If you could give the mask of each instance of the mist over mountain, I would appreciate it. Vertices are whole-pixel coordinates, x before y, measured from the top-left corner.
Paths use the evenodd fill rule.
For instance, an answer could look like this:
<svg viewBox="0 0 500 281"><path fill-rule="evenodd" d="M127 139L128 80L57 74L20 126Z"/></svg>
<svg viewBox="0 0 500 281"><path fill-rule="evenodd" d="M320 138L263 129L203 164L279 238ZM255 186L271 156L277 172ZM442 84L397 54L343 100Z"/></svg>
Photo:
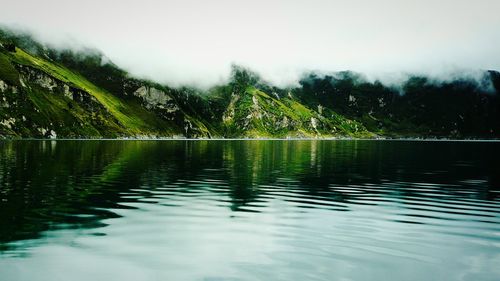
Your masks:
<svg viewBox="0 0 500 281"><path fill-rule="evenodd" d="M305 1L232 1L226 0L202 1L161 1L147 0L139 2L128 0L118 2L110 0L101 1L93 0L76 2L59 0L37 1L24 0L5 2L0 10L0 23L31 31L37 40L59 48L79 49L83 46L96 47L115 63L132 75L174 86L197 86L205 89L229 81L232 64L242 65L256 71L270 83L282 87L297 85L302 73L311 71L328 73L347 70L365 74L369 81L381 80L386 84L399 84L410 75L416 74L444 81L453 75L500 68L500 57L498 53L500 42L500 20L496 11L500 10L500 2L493 0L398 1L394 0L356 1L319 0Z"/></svg>
<svg viewBox="0 0 500 281"><path fill-rule="evenodd" d="M482 71L475 75L451 76L444 80L420 75L410 75L396 86L384 84L378 80L372 81L364 75L350 71L332 72L328 74L313 72L303 73L296 86L280 87L268 82L265 77L247 67L232 65L229 80L206 89L184 86L170 85L156 81L141 79L116 65L100 51L91 48L57 49L39 42L28 35L14 31L5 30L0 32L0 136L8 138L31 137L54 138L151 137L226 138L354 137L358 138L399 137L497 138L500 134L500 109L499 96L500 74L495 71Z"/></svg>

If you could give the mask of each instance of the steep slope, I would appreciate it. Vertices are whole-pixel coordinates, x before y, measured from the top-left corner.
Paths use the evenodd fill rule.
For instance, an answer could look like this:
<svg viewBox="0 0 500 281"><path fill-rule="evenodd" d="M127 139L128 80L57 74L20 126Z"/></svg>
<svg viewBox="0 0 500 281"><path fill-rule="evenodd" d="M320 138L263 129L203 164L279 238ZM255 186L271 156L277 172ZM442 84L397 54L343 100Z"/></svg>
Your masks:
<svg viewBox="0 0 500 281"><path fill-rule="evenodd" d="M58 79L37 67L35 61L29 62L22 50L17 49L15 52L9 53L0 52L0 61L2 61L2 69L8 69L9 76L2 74L0 78L0 92L2 103L0 107L0 135L12 137L54 137L58 136L75 137L85 136L92 137L112 137L127 133L125 129L95 97L88 92L72 83Z"/></svg>
<svg viewBox="0 0 500 281"><path fill-rule="evenodd" d="M226 135L236 137L240 136L251 137L329 137L340 135L357 137L370 136L362 124L347 119L333 112L325 113L320 108L319 112L310 109L295 100L291 95L285 98L281 98L278 96L273 97L251 86L250 86L240 93L233 93L228 107L223 116L223 123L226 130Z"/></svg>
<svg viewBox="0 0 500 281"><path fill-rule="evenodd" d="M208 132L203 125L182 112L173 99L164 92L137 81L128 85L132 92L127 97L115 95L89 81L79 73L51 60L30 54L19 48L10 51L0 45L0 61L1 65L0 78L0 92L3 102L0 111L0 135L14 137L117 137L146 135L163 136L186 135L203 136ZM194 130L199 128L193 124L201 125L202 129Z"/></svg>

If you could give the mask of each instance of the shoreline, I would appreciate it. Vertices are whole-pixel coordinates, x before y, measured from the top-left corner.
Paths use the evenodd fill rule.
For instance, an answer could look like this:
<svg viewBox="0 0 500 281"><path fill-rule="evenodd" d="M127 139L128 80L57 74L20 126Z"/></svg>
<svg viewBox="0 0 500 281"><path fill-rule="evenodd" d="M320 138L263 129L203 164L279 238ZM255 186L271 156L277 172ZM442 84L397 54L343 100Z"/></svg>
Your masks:
<svg viewBox="0 0 500 281"><path fill-rule="evenodd" d="M420 142L500 142L500 139L462 139L440 138L351 138L347 137L343 138L342 137L332 138L169 138L165 137L155 138L150 137L148 138L132 138L126 137L128 138L8 138L0 139L0 142L23 141L397 141Z"/></svg>

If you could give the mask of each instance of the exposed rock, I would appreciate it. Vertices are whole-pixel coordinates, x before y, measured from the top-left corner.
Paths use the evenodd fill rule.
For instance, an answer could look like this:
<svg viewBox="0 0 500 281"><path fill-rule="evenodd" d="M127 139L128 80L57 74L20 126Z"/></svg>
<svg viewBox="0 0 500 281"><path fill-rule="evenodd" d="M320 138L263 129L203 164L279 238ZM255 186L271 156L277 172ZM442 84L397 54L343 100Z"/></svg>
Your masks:
<svg viewBox="0 0 500 281"><path fill-rule="evenodd" d="M186 137L188 135L190 130L192 130L193 126L191 122L192 121L190 121L186 119L184 121L184 128Z"/></svg>
<svg viewBox="0 0 500 281"><path fill-rule="evenodd" d="M288 120L287 116L284 116L282 120L277 122L276 124L278 128L285 129L289 127L290 125L289 118Z"/></svg>
<svg viewBox="0 0 500 281"><path fill-rule="evenodd" d="M1 104L0 102L0 107L6 108L10 108L11 106L8 102L6 98L7 97L3 97Z"/></svg>
<svg viewBox="0 0 500 281"><path fill-rule="evenodd" d="M223 115L223 122L226 123L227 123L233 120L235 115L235 106L240 97L239 95L233 93L231 96L231 99L227 109L225 111Z"/></svg>
<svg viewBox="0 0 500 281"><path fill-rule="evenodd" d="M256 96L252 96L252 100L255 107L256 105L258 108L258 100Z"/></svg>
<svg viewBox="0 0 500 281"><path fill-rule="evenodd" d="M379 98L378 101L380 109L381 108L385 107L386 104L383 98Z"/></svg>
<svg viewBox="0 0 500 281"><path fill-rule="evenodd" d="M173 110L174 108L168 106L172 99L169 95L165 93L165 92L155 88L147 86L142 86L136 90L133 94L134 95L141 98L144 101L146 108L150 109L155 108L168 109Z"/></svg>
<svg viewBox="0 0 500 281"><path fill-rule="evenodd" d="M264 113L262 111L259 105L258 98L256 96L252 96L253 107L252 105L253 110L251 114L254 117L258 119L262 119Z"/></svg>
<svg viewBox="0 0 500 281"><path fill-rule="evenodd" d="M20 74L20 81L26 82L24 81L31 81L41 87L46 89L55 94L61 94L70 99L76 102L85 109L94 112L99 111L109 115L108 110L91 94L81 89L76 88L45 73L37 69L22 65L17 65ZM17 88L12 90L17 92Z"/></svg>
<svg viewBox="0 0 500 281"><path fill-rule="evenodd" d="M0 80L0 90L1 92L5 92L8 88L8 86L4 81Z"/></svg>
<svg viewBox="0 0 500 281"><path fill-rule="evenodd" d="M10 117L12 118L10 118L0 121L0 125L4 125L2 126L9 128L7 129L12 129L12 126L15 124L16 120L17 119Z"/></svg>
<svg viewBox="0 0 500 281"><path fill-rule="evenodd" d="M318 119L317 119L313 117L312 116L310 120L312 128L315 130L319 129L317 128L318 126Z"/></svg>
<svg viewBox="0 0 500 281"><path fill-rule="evenodd" d="M21 76L19 79L19 81L22 87L26 88L27 86L24 80L24 78L23 80Z"/></svg>
<svg viewBox="0 0 500 281"><path fill-rule="evenodd" d="M19 66L21 75L24 77L22 78L28 80L26 81L31 81L43 88L47 89L51 91L58 86L56 79L55 79L41 71L34 69L30 67L23 66Z"/></svg>
<svg viewBox="0 0 500 281"><path fill-rule="evenodd" d="M318 110L318 112L321 116L323 113L323 109L325 108L321 105L319 105L317 106Z"/></svg>
<svg viewBox="0 0 500 281"><path fill-rule="evenodd" d="M350 107L351 106L355 106L357 104L356 99L353 95L349 95L348 99Z"/></svg>
<svg viewBox="0 0 500 281"><path fill-rule="evenodd" d="M65 96L70 99L73 100L74 96L73 98L73 93L71 92L70 87L66 84L63 85L64 92L64 96Z"/></svg>

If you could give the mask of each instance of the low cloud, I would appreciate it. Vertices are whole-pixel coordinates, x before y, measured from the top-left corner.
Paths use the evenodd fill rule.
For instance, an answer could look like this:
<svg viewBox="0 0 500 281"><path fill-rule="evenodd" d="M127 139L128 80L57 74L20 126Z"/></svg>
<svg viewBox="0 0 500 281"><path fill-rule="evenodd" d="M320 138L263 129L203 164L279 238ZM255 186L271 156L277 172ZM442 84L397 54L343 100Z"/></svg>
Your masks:
<svg viewBox="0 0 500 281"><path fill-rule="evenodd" d="M369 79L379 79L391 85L409 73L425 74L440 79L448 79L457 73L476 73L481 70L500 69L500 18L498 14L500 2L496 0L477 0L407 1L385 0L372 1L296 0L255 1L228 0L198 1L194 0L140 1L91 0L78 2L61 0L3 2L0 12L0 23L31 30L39 40L60 48L94 47L100 50L116 64L137 76L176 86L191 85L206 87L227 81L232 64L241 64L259 73L267 80L279 86L296 84L302 73L313 70L326 72L348 70L364 73Z"/></svg>

